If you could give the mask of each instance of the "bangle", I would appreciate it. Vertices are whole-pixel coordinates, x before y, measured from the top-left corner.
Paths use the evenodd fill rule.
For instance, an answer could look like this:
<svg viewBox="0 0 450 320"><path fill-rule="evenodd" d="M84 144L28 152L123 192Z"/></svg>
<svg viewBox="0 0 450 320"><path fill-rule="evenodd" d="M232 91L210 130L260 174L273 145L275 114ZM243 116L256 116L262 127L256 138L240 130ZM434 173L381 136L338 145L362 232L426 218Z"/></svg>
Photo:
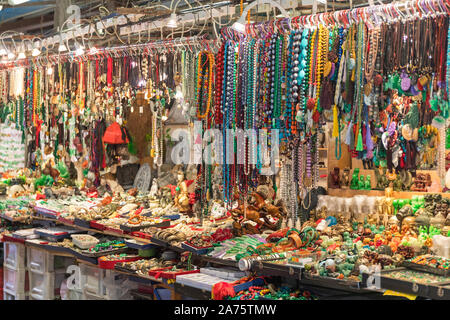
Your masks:
<svg viewBox="0 0 450 320"><path fill-rule="evenodd" d="M128 223L131 224L136 225L141 223L143 219L140 215L136 215L128 219ZM137 219L136 223L135 220L135 219Z"/></svg>

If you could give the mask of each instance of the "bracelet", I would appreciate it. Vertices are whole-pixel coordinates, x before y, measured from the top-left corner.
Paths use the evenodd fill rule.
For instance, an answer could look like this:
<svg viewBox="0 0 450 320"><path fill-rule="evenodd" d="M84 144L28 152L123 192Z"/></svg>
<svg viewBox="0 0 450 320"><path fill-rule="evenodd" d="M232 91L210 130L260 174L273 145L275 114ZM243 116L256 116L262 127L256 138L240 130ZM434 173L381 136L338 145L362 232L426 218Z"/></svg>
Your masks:
<svg viewBox="0 0 450 320"><path fill-rule="evenodd" d="M138 215L136 215L128 219L128 223L130 224L137 225L141 223L143 219L142 216ZM135 222L135 219L137 219L137 222Z"/></svg>

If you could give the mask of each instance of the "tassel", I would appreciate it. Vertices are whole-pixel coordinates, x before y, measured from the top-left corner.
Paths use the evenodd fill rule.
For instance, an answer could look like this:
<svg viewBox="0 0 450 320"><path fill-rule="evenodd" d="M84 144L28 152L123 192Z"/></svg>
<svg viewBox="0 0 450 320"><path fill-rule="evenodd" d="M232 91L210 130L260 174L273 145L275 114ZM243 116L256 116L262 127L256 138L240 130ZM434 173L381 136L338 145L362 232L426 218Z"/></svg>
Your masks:
<svg viewBox="0 0 450 320"><path fill-rule="evenodd" d="M363 144L362 137L361 128L359 128L359 131L357 140L356 151L361 151L365 150L363 148Z"/></svg>
<svg viewBox="0 0 450 320"><path fill-rule="evenodd" d="M338 115L337 105L334 105L333 110L333 126L332 137L338 137L339 135Z"/></svg>
<svg viewBox="0 0 450 320"><path fill-rule="evenodd" d="M228 296L233 297L236 295L233 285L231 283L223 282L218 282L213 286L211 294L212 294L212 299L215 300L222 300L226 297Z"/></svg>
<svg viewBox="0 0 450 320"><path fill-rule="evenodd" d="M351 121L348 126L348 127L344 143L348 145L349 146L351 146L353 138L352 139L353 129L353 122Z"/></svg>
<svg viewBox="0 0 450 320"><path fill-rule="evenodd" d="M367 151L371 151L373 148L373 142L371 136L370 127L368 123L366 130L366 147Z"/></svg>

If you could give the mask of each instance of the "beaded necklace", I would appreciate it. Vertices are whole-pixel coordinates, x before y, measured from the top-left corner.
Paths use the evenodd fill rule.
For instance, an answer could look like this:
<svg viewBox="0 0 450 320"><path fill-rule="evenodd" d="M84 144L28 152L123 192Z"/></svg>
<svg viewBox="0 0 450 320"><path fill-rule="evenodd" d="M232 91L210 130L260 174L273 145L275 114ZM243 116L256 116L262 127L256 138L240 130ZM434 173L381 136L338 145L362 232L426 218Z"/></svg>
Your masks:
<svg viewBox="0 0 450 320"><path fill-rule="evenodd" d="M207 51L203 51L199 53L198 61L197 80L197 89L196 93L197 97L197 117L200 119L205 119L209 114L212 98L213 69L214 61L214 57L212 53ZM202 114L202 108L206 105L204 112Z"/></svg>

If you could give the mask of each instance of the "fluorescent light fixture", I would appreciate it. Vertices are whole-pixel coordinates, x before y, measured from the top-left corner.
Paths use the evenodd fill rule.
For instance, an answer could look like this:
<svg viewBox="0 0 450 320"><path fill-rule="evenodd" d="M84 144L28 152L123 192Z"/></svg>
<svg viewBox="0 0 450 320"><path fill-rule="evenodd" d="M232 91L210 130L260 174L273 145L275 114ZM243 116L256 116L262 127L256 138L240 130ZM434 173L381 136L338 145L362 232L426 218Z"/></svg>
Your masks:
<svg viewBox="0 0 450 320"><path fill-rule="evenodd" d="M67 51L67 47L62 43L61 42L58 48L59 53L60 52L64 52Z"/></svg>
<svg viewBox="0 0 450 320"><path fill-rule="evenodd" d="M241 33L245 33L246 32L245 25L242 23L238 21L234 23L233 22L232 28L237 31Z"/></svg>
<svg viewBox="0 0 450 320"><path fill-rule="evenodd" d="M8 4L13 5L13 6L16 5L24 3L30 1L28 0L8 0Z"/></svg>
<svg viewBox="0 0 450 320"><path fill-rule="evenodd" d="M277 8L281 11L281 16L288 17L289 17L289 15L287 11L278 3L272 0L256 0L246 7L241 16L232 26L232 30L233 29L241 33L246 33L245 27L246 19L248 12L254 7L258 5L265 4L269 4Z"/></svg>
<svg viewBox="0 0 450 320"><path fill-rule="evenodd" d="M177 17L176 13L172 12L174 13L171 13L171 15L167 24L167 27L172 28L176 28L178 25L177 21Z"/></svg>
<svg viewBox="0 0 450 320"><path fill-rule="evenodd" d="M84 54L84 49L81 47L80 47L76 49L75 53L78 57L79 56Z"/></svg>
<svg viewBox="0 0 450 320"><path fill-rule="evenodd" d="M33 48L32 52L32 56L35 57L40 55L41 53L41 51L37 48Z"/></svg>

